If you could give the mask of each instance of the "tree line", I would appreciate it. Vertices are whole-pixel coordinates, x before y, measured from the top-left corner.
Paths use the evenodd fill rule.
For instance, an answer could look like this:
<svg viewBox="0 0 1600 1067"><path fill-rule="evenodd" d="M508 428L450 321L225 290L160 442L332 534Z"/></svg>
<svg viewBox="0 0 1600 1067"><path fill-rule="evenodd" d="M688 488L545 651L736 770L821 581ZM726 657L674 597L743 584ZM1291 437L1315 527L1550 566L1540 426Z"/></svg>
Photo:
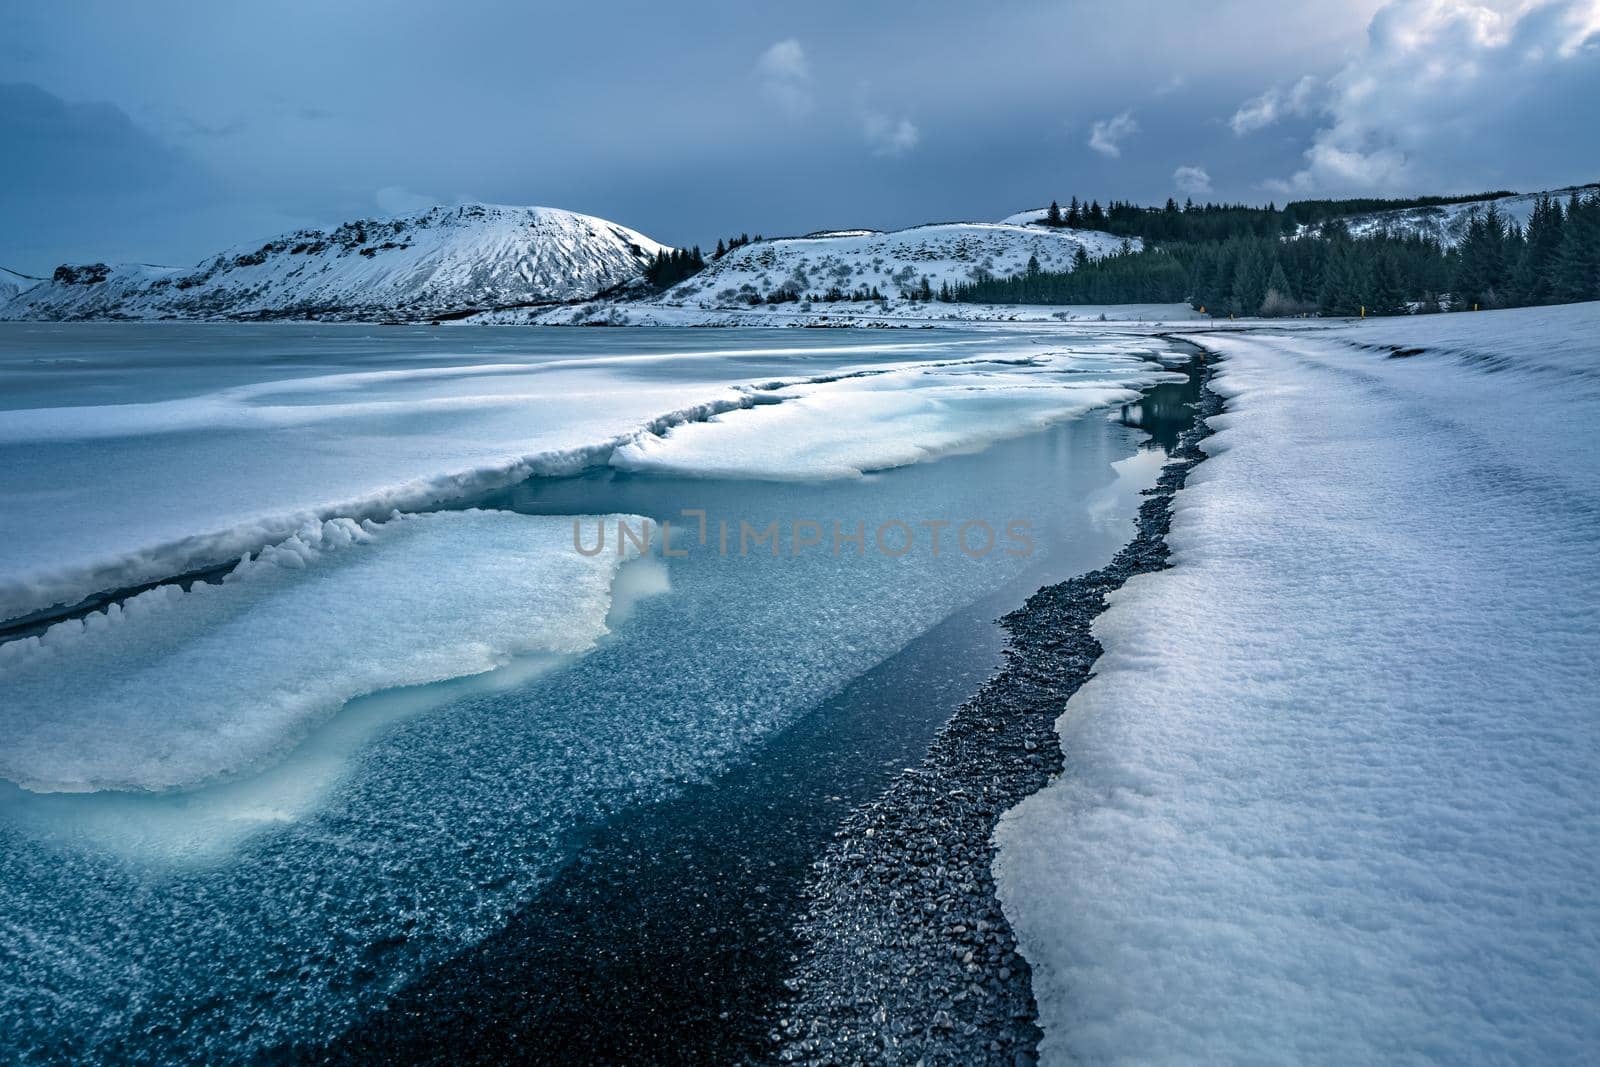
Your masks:
<svg viewBox="0 0 1600 1067"><path fill-rule="evenodd" d="M1163 206L1144 206L1112 199L1104 209L1097 201L1081 201L1073 196L1065 210L1054 200L1042 221L1047 226L1094 229L1120 236L1151 241L1215 241L1243 235L1291 235L1342 217L1393 210L1439 206L1485 200L1514 195L1502 190L1454 197L1368 198L1293 201L1281 209L1271 202L1265 207L1242 204L1184 202L1182 206L1170 197Z"/></svg>
<svg viewBox="0 0 1600 1067"><path fill-rule="evenodd" d="M658 290L664 290L683 281L704 269L708 262L697 245L689 249L660 250L644 270L644 276L647 283ZM747 232L718 241L710 261L718 260L735 249L763 240L762 236L758 234L752 238Z"/></svg>
<svg viewBox="0 0 1600 1067"><path fill-rule="evenodd" d="M1298 222L1285 229L1286 211L1219 205L1135 209L1147 223L1152 214L1194 219L1167 228L1186 237L1156 241L1145 225L1146 248L1134 250L1128 242L1117 253L1090 260L1081 250L1072 272L1043 271L1034 259L1023 272L1008 278L984 278L939 289L938 298L957 302L1066 304L1187 302L1213 315L1387 314L1533 305L1600 299L1600 193L1573 194L1565 205L1550 196L1538 199L1526 227L1506 219L1496 206L1472 213L1461 241L1451 249L1426 236L1380 232L1355 237L1337 215L1302 233ZM1102 211L1113 233L1117 218L1129 219L1128 206L1115 202ZM1315 202L1303 217L1335 210L1330 205L1355 202Z"/></svg>
<svg viewBox="0 0 1600 1067"><path fill-rule="evenodd" d="M705 267L706 262L698 245L690 249L661 250L645 268L644 275L647 282L655 288L664 290L696 274Z"/></svg>

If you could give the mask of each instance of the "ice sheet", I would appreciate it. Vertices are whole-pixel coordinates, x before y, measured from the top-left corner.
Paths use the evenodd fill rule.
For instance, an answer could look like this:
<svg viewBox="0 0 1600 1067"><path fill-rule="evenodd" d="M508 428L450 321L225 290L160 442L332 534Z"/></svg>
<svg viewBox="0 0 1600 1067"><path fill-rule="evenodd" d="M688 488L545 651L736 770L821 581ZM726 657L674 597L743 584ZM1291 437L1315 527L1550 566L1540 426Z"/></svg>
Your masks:
<svg viewBox="0 0 1600 1067"><path fill-rule="evenodd" d="M315 524L239 565L219 583L158 587L84 618L57 624L43 635L0 645L0 682L7 696L0 708L0 776L35 792L188 788L271 764L354 697L491 671L534 653L566 657L587 651L604 633L619 552L585 556L573 550L572 520L485 510L395 516L383 524L342 519Z"/></svg>
<svg viewBox="0 0 1600 1067"><path fill-rule="evenodd" d="M775 396L760 387L834 377L842 372L1045 352L1045 339L1068 351L1084 337L940 331L936 338L834 333L774 336L771 332L583 331L520 328L440 331L347 327L96 324L44 326L7 323L0 333L0 619L226 562L289 536L304 524L340 517L363 519L457 502L537 474L561 474L606 463L618 445ZM1149 368L1133 353L1163 347L1142 339L1131 343L1109 378L1121 383L1144 378Z"/></svg>
<svg viewBox="0 0 1600 1067"><path fill-rule="evenodd" d="M641 435L617 449L610 462L621 469L702 476L786 479L854 477L943 455L979 450L998 439L1025 434L1097 408L1134 401L1142 389L1166 378L1159 366L1131 353L1078 351L1069 356L1027 356L1025 363L994 362L922 367L788 387L770 394L778 402L721 414L702 422L676 426L664 435Z"/></svg>

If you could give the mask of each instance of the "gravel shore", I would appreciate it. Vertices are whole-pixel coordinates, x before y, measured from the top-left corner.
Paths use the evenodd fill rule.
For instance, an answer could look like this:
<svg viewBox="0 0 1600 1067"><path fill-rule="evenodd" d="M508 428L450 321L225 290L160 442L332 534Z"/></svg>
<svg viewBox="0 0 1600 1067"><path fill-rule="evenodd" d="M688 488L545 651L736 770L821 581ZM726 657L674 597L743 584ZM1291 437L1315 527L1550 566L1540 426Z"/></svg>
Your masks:
<svg viewBox="0 0 1600 1067"><path fill-rule="evenodd" d="M1062 758L1054 725L1064 703L1089 676L1101 650L1089 628L1105 606L1104 596L1134 574L1165 569L1171 498L1203 455L1197 445L1210 431L1204 419L1222 409L1221 398L1204 389L1192 423L1139 512L1136 537L1104 568L1040 590L1001 622L1011 637L1004 667L945 724L920 765L901 774L880 798L848 816L807 887L808 906L798 930L804 947L788 986L791 991L774 1035L782 1063L1032 1064L1039 1039L1030 973L994 892L991 834L1000 815L1061 772Z"/></svg>

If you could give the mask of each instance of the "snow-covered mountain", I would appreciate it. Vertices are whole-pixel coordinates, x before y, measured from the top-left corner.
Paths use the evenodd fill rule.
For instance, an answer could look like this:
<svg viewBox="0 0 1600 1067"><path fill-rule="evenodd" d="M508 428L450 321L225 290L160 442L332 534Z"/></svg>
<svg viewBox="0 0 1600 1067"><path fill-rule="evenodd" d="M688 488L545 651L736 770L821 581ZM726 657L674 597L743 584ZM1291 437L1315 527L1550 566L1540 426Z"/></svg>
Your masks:
<svg viewBox="0 0 1600 1067"><path fill-rule="evenodd" d="M1031 256L1046 270L1069 271L1080 247L1093 259L1118 250L1124 242L1109 234L1083 230L1051 230L1001 223L934 224L890 232L840 231L806 237L765 240L736 248L661 296L659 304L740 308L786 288L802 297L836 291L846 296L875 289L889 300L917 291L925 278L932 289L970 281L985 274L1003 277L1024 270Z"/></svg>
<svg viewBox="0 0 1600 1067"><path fill-rule="evenodd" d="M1446 247L1452 247L1463 238L1472 212L1485 212L1492 203L1507 220L1526 226L1535 204L1541 196L1547 195L1564 203L1573 192L1585 197L1600 189L1600 183L1586 186L1484 199L1452 204L1400 209L1349 216L1344 219L1353 235L1365 236L1386 231L1395 235L1419 234L1437 239Z"/></svg>
<svg viewBox="0 0 1600 1067"><path fill-rule="evenodd" d="M473 205L435 208L411 215L350 222L330 231L302 230L260 244L233 248L188 269L132 264L61 267L51 279L0 303L0 318L21 319L256 319L260 318L423 319L473 310L587 298L633 278L665 246L635 231L603 219L552 208Z"/></svg>
<svg viewBox="0 0 1600 1067"><path fill-rule="evenodd" d="M36 278L13 271L7 268L0 267L0 308L19 293L38 284L41 279Z"/></svg>

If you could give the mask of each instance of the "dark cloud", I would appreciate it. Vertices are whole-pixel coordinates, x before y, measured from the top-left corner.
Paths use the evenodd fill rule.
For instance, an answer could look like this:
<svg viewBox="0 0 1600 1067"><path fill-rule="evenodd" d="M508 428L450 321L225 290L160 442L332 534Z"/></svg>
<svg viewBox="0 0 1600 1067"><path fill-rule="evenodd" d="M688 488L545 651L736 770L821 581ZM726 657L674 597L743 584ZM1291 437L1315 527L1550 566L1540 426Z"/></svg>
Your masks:
<svg viewBox="0 0 1600 1067"><path fill-rule="evenodd" d="M123 110L106 103L68 103L32 84L0 84L0 143L7 147L0 155L0 182L10 195L27 197L116 195L165 187L187 174L190 165L176 150L138 127Z"/></svg>
<svg viewBox="0 0 1600 1067"><path fill-rule="evenodd" d="M95 260L188 263L221 246L277 229L288 218L236 200L206 167L181 148L143 128L120 109L107 103L69 103L33 84L0 84L0 186L0 265L33 274L46 274L59 262Z"/></svg>
<svg viewBox="0 0 1600 1067"><path fill-rule="evenodd" d="M1363 48L1366 26L1381 0L1311 0L1295 5L1229 0L1208 6L1202 40L1190 8L1159 0L1126 0L1114 8L1056 0L928 1L914 10L830 0L781 7L722 0L670 5L634 0L589 7L484 0L198 5L172 0L16 6L0 19L0 46L15 79L30 81L35 128L25 141L6 125L6 175L34 191L0 203L0 260L38 269L59 258L160 258L185 260L292 225L331 223L432 197L557 205L613 218L668 241L709 243L728 231L797 232L848 225L896 226L934 219L998 217L1057 195L1164 199L1204 170L1217 197L1262 199L1264 180L1306 170L1305 152L1331 123L1317 108L1338 100L1340 69ZM1548 126L1511 117L1488 128L1492 137L1519 135L1519 183L1572 181L1573 147L1529 148ZM1089 148L1096 124L1127 114L1139 131L1099 141L1119 154ZM1588 83L1561 78L1536 95L1547 103ZM1259 101L1238 136L1228 122L1248 99ZM77 207L29 219L43 198ZM1294 94L1308 75L1319 93Z"/></svg>
<svg viewBox="0 0 1600 1067"><path fill-rule="evenodd" d="M1394 0L1374 15L1365 44L1330 80L1318 124L1293 175L1270 184L1286 193L1332 194L1412 191L1467 192L1502 186L1524 190L1593 179L1600 170L1600 144L1582 125L1600 94L1600 4L1593 0L1554 0L1530 5L1519 0ZM1274 88L1241 106L1232 123L1240 135L1269 126L1284 114L1306 114L1317 87L1309 76L1288 93Z"/></svg>

